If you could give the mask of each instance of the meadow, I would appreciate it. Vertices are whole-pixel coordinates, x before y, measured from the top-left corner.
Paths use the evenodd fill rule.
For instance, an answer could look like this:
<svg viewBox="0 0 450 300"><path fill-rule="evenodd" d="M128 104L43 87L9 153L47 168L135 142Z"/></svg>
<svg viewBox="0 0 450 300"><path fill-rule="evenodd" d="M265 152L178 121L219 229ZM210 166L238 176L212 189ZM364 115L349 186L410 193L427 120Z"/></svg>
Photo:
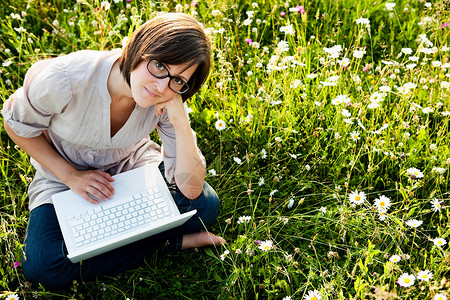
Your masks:
<svg viewBox="0 0 450 300"><path fill-rule="evenodd" d="M34 171L27 155L10 140L2 126L0 138L1 203L0 216L0 298L13 299L289 299L429 299L444 300L450 297L449 204L450 30L450 1L401 0L397 1L367 0L238 1L220 0L178 1L96 0L30 0L10 1L0 0L0 47L1 67L0 95L3 103L21 85L28 68L36 61L84 49L108 50L121 47L135 28L160 12L178 11L193 15L205 26L213 45L213 66L209 79L200 92L188 101L190 120L208 164L207 180L217 191L221 200L221 211L212 231L227 238L227 245L160 256L148 260L139 268L90 283L75 282L69 291L53 292L29 284L21 272L21 250L29 213L26 190Z"/></svg>

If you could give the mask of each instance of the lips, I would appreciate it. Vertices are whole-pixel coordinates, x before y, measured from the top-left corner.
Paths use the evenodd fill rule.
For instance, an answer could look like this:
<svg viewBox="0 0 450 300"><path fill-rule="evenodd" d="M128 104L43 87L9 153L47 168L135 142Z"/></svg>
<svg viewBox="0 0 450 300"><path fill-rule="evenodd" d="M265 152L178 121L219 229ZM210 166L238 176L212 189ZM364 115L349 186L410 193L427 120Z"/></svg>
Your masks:
<svg viewBox="0 0 450 300"><path fill-rule="evenodd" d="M160 97L156 94L150 91L146 88L144 87L145 90L148 95L153 98L157 98Z"/></svg>

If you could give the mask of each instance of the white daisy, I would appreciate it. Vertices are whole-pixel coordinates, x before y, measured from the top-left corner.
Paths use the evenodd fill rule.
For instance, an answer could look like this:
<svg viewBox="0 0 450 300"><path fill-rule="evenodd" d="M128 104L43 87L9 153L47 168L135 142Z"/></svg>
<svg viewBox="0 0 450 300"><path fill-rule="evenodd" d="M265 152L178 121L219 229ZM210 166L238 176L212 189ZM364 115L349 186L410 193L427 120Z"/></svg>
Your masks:
<svg viewBox="0 0 450 300"><path fill-rule="evenodd" d="M267 240L265 241L261 241L260 246L259 244L258 248L263 251L267 251L273 248L273 244L271 240Z"/></svg>
<svg viewBox="0 0 450 300"><path fill-rule="evenodd" d="M389 259L390 262L392 262L396 263L400 261L401 261L401 257L398 255L392 255Z"/></svg>
<svg viewBox="0 0 450 300"><path fill-rule="evenodd" d="M432 210L435 212L437 212L441 210L442 206L440 202L436 197L435 199L433 199L430 203L432 206Z"/></svg>
<svg viewBox="0 0 450 300"><path fill-rule="evenodd" d="M312 290L314 291L308 291L308 293L304 296L304 300L321 300L322 298L322 297L321 293L317 290Z"/></svg>
<svg viewBox="0 0 450 300"><path fill-rule="evenodd" d="M349 196L349 199L351 203L359 205L363 203L366 198L366 195L363 191L359 192L356 190L352 192L351 192Z"/></svg>
<svg viewBox="0 0 450 300"><path fill-rule="evenodd" d="M360 139L359 134L360 136L359 132L354 131L350 133L350 136L353 141L358 141Z"/></svg>
<svg viewBox="0 0 450 300"><path fill-rule="evenodd" d="M424 175L419 169L415 168L410 168L406 170L407 175L411 177L412 179L419 178L423 178L424 176Z"/></svg>
<svg viewBox="0 0 450 300"><path fill-rule="evenodd" d="M391 202L389 198L383 195L376 199L375 200L375 204L374 204L379 211L383 211L384 212L388 210L390 208Z"/></svg>
<svg viewBox="0 0 450 300"><path fill-rule="evenodd" d="M420 227L418 226L422 225L423 221L414 219L409 219L411 220L406 221L406 225L411 226L409 227L415 228Z"/></svg>
<svg viewBox="0 0 450 300"><path fill-rule="evenodd" d="M423 281L427 281L427 282L431 279L433 278L433 273L428 270L422 270L424 271L419 271L417 275L417 279Z"/></svg>
<svg viewBox="0 0 450 300"><path fill-rule="evenodd" d="M215 123L215 128L219 131L224 130L226 128L226 124L222 119L218 119Z"/></svg>
<svg viewBox="0 0 450 300"><path fill-rule="evenodd" d="M435 295L433 299L434 300L447 300L447 296L445 294L439 293Z"/></svg>
<svg viewBox="0 0 450 300"><path fill-rule="evenodd" d="M241 164L242 162L242 160L241 159L237 157L233 157L233 159L237 164Z"/></svg>
<svg viewBox="0 0 450 300"><path fill-rule="evenodd" d="M398 279L397 283L402 287L409 287L413 285L415 281L415 276L411 274L411 275L407 273L403 273Z"/></svg>
<svg viewBox="0 0 450 300"><path fill-rule="evenodd" d="M16 294L11 294L7 296L6 299L7 300L19 300L19 296Z"/></svg>
<svg viewBox="0 0 450 300"><path fill-rule="evenodd" d="M445 239L441 238L435 238L434 240L433 238L433 242L436 246L440 247L445 245L446 243L447 245L447 241Z"/></svg>

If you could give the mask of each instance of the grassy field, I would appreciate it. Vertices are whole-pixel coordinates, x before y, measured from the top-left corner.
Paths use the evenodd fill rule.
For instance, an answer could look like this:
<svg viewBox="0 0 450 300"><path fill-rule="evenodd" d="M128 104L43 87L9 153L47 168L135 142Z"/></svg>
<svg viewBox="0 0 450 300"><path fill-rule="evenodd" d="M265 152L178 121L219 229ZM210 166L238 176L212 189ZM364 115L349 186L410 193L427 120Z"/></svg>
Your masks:
<svg viewBox="0 0 450 300"><path fill-rule="evenodd" d="M148 260L142 267L92 283L74 282L72 289L55 294L25 282L20 265L21 249L28 216L26 188L34 173L27 156L12 143L2 127L0 139L1 240L0 287L4 298L135 299L445 299L450 296L449 213L450 194L449 190L450 44L450 1L401 0L389 2L377 0L307 0L299 2L274 0L236 1L136 1L48 0L10 1L0 0L1 60L0 96L3 102L22 84L27 69L37 60L66 54L81 49L118 49L135 28L159 12L178 11L193 15L205 25L213 43L213 69L205 87L188 102L192 125L208 164L208 182L219 192L222 208L213 230L227 239L227 246L172 254Z"/></svg>

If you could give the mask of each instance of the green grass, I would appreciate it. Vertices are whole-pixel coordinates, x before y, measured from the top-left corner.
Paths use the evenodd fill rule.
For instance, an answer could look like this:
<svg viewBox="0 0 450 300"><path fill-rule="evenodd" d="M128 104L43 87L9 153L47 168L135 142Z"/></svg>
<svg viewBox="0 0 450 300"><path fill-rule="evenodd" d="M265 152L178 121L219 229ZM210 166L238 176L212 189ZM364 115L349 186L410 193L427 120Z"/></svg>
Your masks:
<svg viewBox="0 0 450 300"><path fill-rule="evenodd" d="M227 238L227 246L155 257L139 268L93 283L74 283L72 289L56 295L37 287L30 287L15 262L19 261L28 216L26 188L33 173L28 157L9 140L5 131L1 130L1 239L0 285L4 295L17 294L22 298L132 299L282 299L287 296L300 300L316 289L323 299L432 299L438 293L448 294L450 258L447 245L436 247L432 240L438 238L449 239L449 142L450 80L449 57L450 1L442 0L428 4L423 1L398 1L390 12L383 1L305 1L300 3L279 1L214 1L184 2L162 1L113 1L109 10L98 9L101 1L28 1L7 2L2 0L0 26L1 69L0 94L3 102L21 85L27 69L37 60L83 49L120 49L122 39L158 12L179 10L196 16L207 28L213 44L214 64L210 77L200 93L188 101L191 121L208 164L208 181L218 192L222 205L218 221L211 230ZM403 273L416 275L426 269L434 273L429 281L416 280L412 287L401 287L397 282ZM382 221L374 203L383 194L392 202ZM390 87L377 108L371 108L371 97L384 86ZM363 191L367 197L362 205L353 205L349 197L354 190ZM331 58L325 49L342 45L339 58ZM413 178L406 173L412 167L423 172L423 178ZM411 219L424 221L418 228L412 228L405 223ZM433 211L430 203L434 198L441 202L441 210ZM261 250L257 241L273 242L269 250ZM351 103L334 104L339 95L347 96ZM292 24L293 35L284 34L279 29ZM370 19L370 28L355 22L360 18ZM220 118L227 127L220 131L214 126ZM304 5L305 14L290 11L298 5ZM362 58L354 57L354 50L366 49ZM407 94L401 91L405 84L415 84ZM392 255L402 255L397 264L389 261ZM289 45L286 53L279 46L282 41ZM250 216L250 222L240 221L242 216ZM411 54L402 53L403 48L411 48Z"/></svg>

